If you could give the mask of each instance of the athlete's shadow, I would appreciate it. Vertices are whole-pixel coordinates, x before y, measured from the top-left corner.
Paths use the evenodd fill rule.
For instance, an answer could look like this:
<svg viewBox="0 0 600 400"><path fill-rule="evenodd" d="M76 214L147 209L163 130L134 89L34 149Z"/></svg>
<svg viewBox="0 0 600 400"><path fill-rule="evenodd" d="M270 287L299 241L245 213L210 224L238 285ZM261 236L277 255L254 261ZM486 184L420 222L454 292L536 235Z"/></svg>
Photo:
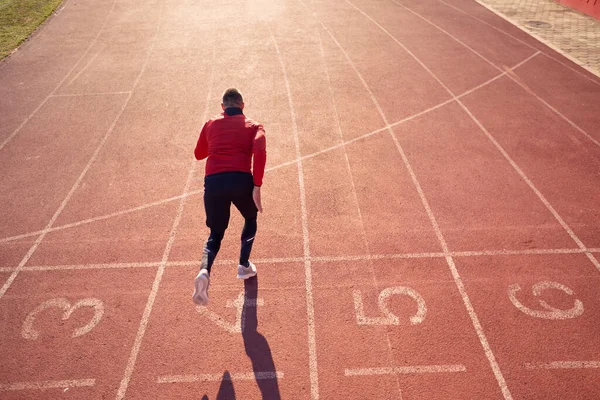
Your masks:
<svg viewBox="0 0 600 400"><path fill-rule="evenodd" d="M245 291L245 297L242 314L242 334L246 353L251 360L256 381L264 400L277 400L281 398L276 374L276 370L269 345L265 337L257 331L258 322L257 313L257 309L258 281L257 276L244 281Z"/></svg>
<svg viewBox="0 0 600 400"><path fill-rule="evenodd" d="M235 400L236 398L235 392L232 381L230 373L226 370L223 375L220 387L215 400ZM201 400L209 400L208 395L204 395Z"/></svg>

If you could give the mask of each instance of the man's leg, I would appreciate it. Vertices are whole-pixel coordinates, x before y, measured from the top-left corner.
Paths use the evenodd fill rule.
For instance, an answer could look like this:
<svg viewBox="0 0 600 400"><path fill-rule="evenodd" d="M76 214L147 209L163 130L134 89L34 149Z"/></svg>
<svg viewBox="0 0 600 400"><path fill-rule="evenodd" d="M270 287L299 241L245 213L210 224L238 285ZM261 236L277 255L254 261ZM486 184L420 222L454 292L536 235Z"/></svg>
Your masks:
<svg viewBox="0 0 600 400"><path fill-rule="evenodd" d="M238 272L238 278L245 279L256 275L256 268L249 260L255 237L257 230L257 208L252 197L253 183L252 175L248 174L244 174L239 177L240 182L237 186L238 189L236 195L233 199L233 203L240 212L244 218L245 222L241 237L241 245Z"/></svg>
<svg viewBox="0 0 600 400"><path fill-rule="evenodd" d="M206 224L210 229L210 236L205 244L201 262L201 269L195 280L195 290L193 296L193 300L196 304L203 305L208 305L208 290L210 279L210 271L216 257L220 248L224 233L228 225L230 214L230 200L224 192L223 187L223 176L210 176L205 179L204 203L206 215Z"/></svg>
<svg viewBox="0 0 600 400"><path fill-rule="evenodd" d="M254 241L257 230L257 218L246 218L244 226L242 231L241 240L241 248L240 255L239 264L245 267L249 267L249 259Z"/></svg>
<svg viewBox="0 0 600 400"><path fill-rule="evenodd" d="M210 235L204 247L201 263L201 270L207 270L210 275L211 268L220 249L221 243L224 236L224 231L216 231L211 229Z"/></svg>

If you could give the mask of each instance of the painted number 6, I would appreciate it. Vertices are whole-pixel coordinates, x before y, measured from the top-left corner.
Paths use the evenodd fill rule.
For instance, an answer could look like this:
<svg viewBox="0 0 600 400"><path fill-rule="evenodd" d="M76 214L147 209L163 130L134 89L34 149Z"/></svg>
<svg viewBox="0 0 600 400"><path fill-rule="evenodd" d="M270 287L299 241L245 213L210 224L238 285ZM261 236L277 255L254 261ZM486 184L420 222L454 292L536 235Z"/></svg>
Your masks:
<svg viewBox="0 0 600 400"><path fill-rule="evenodd" d="M584 311L583 304L579 299L575 299L573 307L566 310L554 308L543 300L539 299L536 301L546 310L533 310L523 305L516 297L516 293L521 290L520 286L518 284L509 285L508 294L511 301L519 310L532 317L555 320L559 320L575 318L581 315ZM532 293L537 297L541 295L544 290L551 289L561 290L562 291L570 296L574 296L574 292L566 286L556 282L546 281L536 283L532 287Z"/></svg>

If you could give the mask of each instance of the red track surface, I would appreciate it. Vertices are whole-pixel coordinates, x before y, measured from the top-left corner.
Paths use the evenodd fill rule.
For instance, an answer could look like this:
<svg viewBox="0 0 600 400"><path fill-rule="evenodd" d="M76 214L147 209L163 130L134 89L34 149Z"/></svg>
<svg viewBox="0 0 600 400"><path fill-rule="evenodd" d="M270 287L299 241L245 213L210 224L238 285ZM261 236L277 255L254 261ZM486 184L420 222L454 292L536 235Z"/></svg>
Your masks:
<svg viewBox="0 0 600 400"><path fill-rule="evenodd" d="M296 399L589 399L600 397L600 175L600 80L471 0L323 1L306 0L225 2L174 0L124 0L87 2L67 0L60 12L0 68L0 165L1 169L0 288L0 397L4 399L120 399L281 398ZM206 231L201 200L203 164L193 161L192 151L203 120L219 111L219 94L235 85L245 94L248 114L265 124L270 151L255 255L259 278L243 284L234 278L240 217L234 217L213 274L210 307L196 309L190 298Z"/></svg>

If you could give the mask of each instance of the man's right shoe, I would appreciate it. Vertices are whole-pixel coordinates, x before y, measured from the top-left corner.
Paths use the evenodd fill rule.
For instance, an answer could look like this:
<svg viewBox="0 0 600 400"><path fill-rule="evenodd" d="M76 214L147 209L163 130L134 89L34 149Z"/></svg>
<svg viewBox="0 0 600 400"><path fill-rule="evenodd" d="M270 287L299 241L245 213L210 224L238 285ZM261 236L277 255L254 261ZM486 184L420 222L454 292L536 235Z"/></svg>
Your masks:
<svg viewBox="0 0 600 400"><path fill-rule="evenodd" d="M210 279L208 271L203 268L195 279L195 289L193 295L193 302L198 305L205 306L208 304L208 290Z"/></svg>
<svg viewBox="0 0 600 400"><path fill-rule="evenodd" d="M257 275L257 270L255 265L251 262L249 262L249 266L247 267L246 267L242 265L238 265L238 269L237 278L240 279L247 279L253 277Z"/></svg>

